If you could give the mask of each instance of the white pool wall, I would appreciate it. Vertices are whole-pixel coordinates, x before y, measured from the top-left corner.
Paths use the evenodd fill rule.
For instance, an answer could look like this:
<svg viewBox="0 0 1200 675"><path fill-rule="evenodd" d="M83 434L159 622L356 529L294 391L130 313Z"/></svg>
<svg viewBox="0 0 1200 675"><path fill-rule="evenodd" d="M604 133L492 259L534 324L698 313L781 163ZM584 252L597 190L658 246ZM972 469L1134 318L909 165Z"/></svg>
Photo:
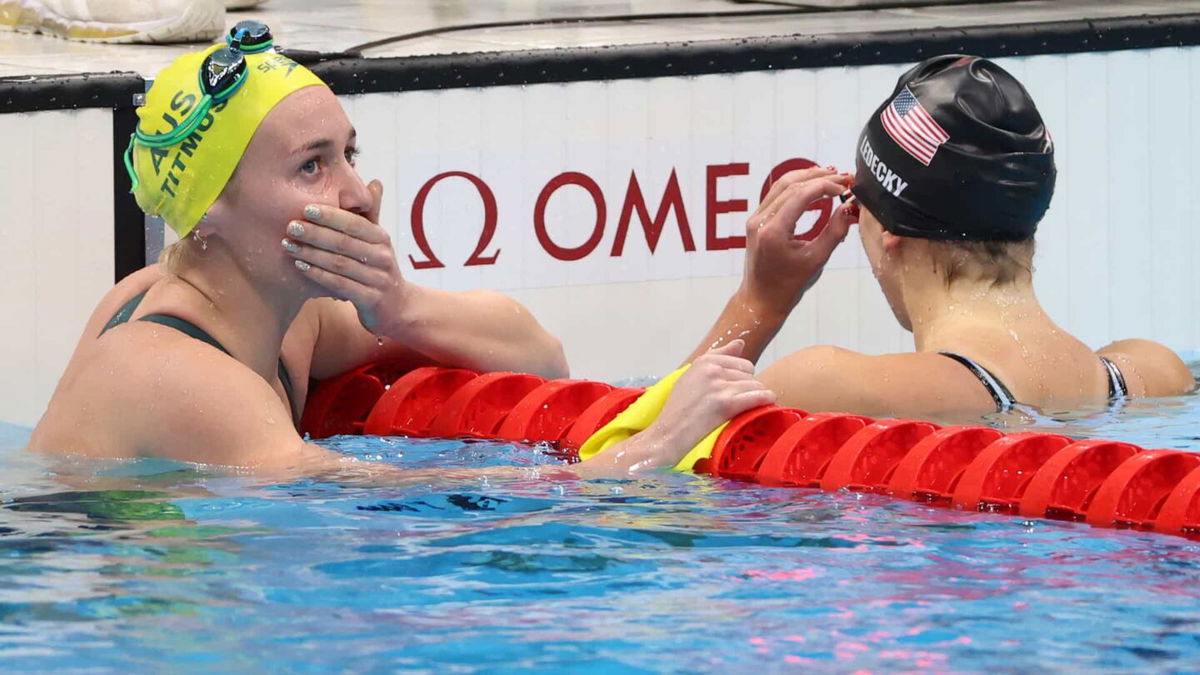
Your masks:
<svg viewBox="0 0 1200 675"><path fill-rule="evenodd" d="M381 178L386 188L383 223L391 231L403 272L412 282L451 289L494 288L519 298L564 342L574 376L605 380L665 372L691 352L737 284L743 253L739 250L706 250L707 167L746 163L748 173L717 179L714 201L744 199L752 210L770 168L795 157L851 169L858 131L908 64L376 94L342 97L365 150L359 165L364 178ZM1029 88L1056 140L1059 181L1053 203L1039 231L1036 284L1046 310L1065 328L1095 347L1126 336L1149 337L1184 352L1200 349L1200 237L1192 232L1200 207L1194 157L1200 156L1200 133L1190 122L1200 106L1200 48L1165 49L996 59ZM5 284L0 285L0 420L33 425L45 405L91 310L113 279L113 196L111 111L82 110L0 115L0 204L0 240L7 255ZM835 344L876 354L911 349L911 338L893 321L853 232L764 357L763 364L810 344ZM563 172L581 172L594 182L607 209L602 236L590 254L573 261L556 260L539 241L533 223L538 195L551 179ZM696 251L685 252L676 210L666 219L656 252L651 255L638 217L633 217L621 255L611 255L631 173L635 172L650 213L654 217L673 169ZM427 245L445 266L416 270L409 257L423 259L412 228L412 202L423 185L443 172L466 172L479 178L496 197L495 234L481 254L498 256L493 264L463 266L478 245L485 213L477 190L466 179L448 178L429 190L423 213ZM580 247L593 232L597 210L585 189L571 185L554 192L544 209L545 237L566 250ZM739 235L748 213L716 215L716 237Z"/></svg>

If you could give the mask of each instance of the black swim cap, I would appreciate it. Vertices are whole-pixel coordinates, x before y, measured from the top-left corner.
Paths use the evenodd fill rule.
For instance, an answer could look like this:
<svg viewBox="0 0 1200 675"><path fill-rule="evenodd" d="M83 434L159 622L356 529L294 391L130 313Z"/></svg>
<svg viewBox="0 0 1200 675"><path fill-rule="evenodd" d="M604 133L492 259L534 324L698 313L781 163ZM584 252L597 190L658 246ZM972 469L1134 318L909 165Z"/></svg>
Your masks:
<svg viewBox="0 0 1200 675"><path fill-rule="evenodd" d="M901 76L892 94L867 122L856 149L856 180L853 192L889 232L904 236L943 240L1016 241L1031 237L1049 205L1056 178L1052 140L1028 92L1015 78L992 62L975 56L945 55L925 60Z"/></svg>

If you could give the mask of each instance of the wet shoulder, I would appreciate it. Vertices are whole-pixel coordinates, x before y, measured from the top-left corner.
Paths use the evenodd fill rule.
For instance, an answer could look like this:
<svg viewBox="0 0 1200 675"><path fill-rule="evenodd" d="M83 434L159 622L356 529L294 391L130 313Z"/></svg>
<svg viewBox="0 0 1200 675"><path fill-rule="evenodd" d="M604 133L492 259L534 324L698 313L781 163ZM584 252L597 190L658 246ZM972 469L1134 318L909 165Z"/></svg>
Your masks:
<svg viewBox="0 0 1200 675"><path fill-rule="evenodd" d="M84 330L83 339L98 337L100 333L108 322L128 301L138 295L147 291L156 282L162 278L159 265L155 264L142 269L129 275L113 286L102 298L89 318Z"/></svg>
<svg viewBox="0 0 1200 675"><path fill-rule="evenodd" d="M1179 395L1196 390L1196 382L1190 370L1178 354L1161 343L1144 339L1124 339L1112 343L1095 352L1100 356L1110 359L1120 370L1133 396L1156 397Z"/></svg>
<svg viewBox="0 0 1200 675"><path fill-rule="evenodd" d="M817 346L798 351L780 360L762 372L761 379L779 395L782 404L812 411L848 412L878 416L908 415L919 416L953 411L974 410L986 411L995 406L990 397L968 370L950 359L936 354L914 353L868 355L834 346Z"/></svg>
<svg viewBox="0 0 1200 675"><path fill-rule="evenodd" d="M78 416L84 410L92 433L111 440L102 454L110 456L154 455L199 462L241 463L237 453L253 444L240 442L243 437L263 437L270 432L286 436L293 435L290 412L271 385L253 371L212 346L169 328L146 322L134 322L114 329L111 339L101 340L80 362L46 416L52 423L59 410Z"/></svg>

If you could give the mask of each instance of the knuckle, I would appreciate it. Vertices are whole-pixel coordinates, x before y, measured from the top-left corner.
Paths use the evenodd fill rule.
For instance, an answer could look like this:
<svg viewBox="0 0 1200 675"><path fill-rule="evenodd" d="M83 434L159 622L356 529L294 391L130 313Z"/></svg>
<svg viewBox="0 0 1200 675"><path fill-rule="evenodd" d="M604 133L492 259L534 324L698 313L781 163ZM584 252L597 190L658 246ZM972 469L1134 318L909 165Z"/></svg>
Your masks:
<svg viewBox="0 0 1200 675"><path fill-rule="evenodd" d="M812 171L812 169L796 169L786 173L783 178L789 185L804 181L808 178Z"/></svg>
<svg viewBox="0 0 1200 675"><path fill-rule="evenodd" d="M322 269L321 274L326 284L327 285L336 290L340 290L344 287L343 278L326 270Z"/></svg>

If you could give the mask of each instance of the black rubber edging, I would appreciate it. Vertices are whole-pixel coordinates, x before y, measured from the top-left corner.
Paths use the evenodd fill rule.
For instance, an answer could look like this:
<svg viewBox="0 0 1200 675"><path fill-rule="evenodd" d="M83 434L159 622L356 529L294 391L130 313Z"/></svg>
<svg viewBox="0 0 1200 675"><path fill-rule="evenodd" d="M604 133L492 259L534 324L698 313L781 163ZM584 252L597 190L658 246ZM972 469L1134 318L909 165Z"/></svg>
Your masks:
<svg viewBox="0 0 1200 675"><path fill-rule="evenodd" d="M142 77L136 73L126 72L112 72L108 73L36 76L0 77L0 114L54 110L89 108L133 108L133 95L144 92L145 83Z"/></svg>
<svg viewBox="0 0 1200 675"><path fill-rule="evenodd" d="M1094 20L824 35L803 35L609 47L449 54L411 57L361 58L346 55L287 52L310 67L339 94L351 94L694 75L786 69L908 63L945 53L962 53L990 57L1076 53L1200 45L1200 14Z"/></svg>
<svg viewBox="0 0 1200 675"><path fill-rule="evenodd" d="M145 266L146 229L144 216L131 191L131 181L124 164L124 152L136 127L138 119L134 107L118 107L113 110L112 126L113 132L113 210L114 242L114 283Z"/></svg>

